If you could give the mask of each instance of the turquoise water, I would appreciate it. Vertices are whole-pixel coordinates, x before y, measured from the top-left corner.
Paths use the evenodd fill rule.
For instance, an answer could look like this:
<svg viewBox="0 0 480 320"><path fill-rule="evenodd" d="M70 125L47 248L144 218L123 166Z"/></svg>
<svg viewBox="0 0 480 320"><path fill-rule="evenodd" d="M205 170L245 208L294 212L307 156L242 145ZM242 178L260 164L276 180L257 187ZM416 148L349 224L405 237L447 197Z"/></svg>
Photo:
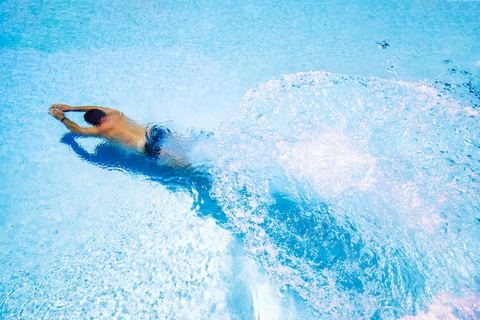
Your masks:
<svg viewBox="0 0 480 320"><path fill-rule="evenodd" d="M480 234L479 164L480 46L480 1L421 0L374 2L242 1L222 2L19 1L1 3L1 31L0 266L0 319L129 319L413 319L417 318L473 319L480 318L479 268ZM102 141L66 135L66 128L46 113L50 104L60 102L76 105L99 105L118 109L139 122L166 124L189 140L188 156L197 169L194 173L164 167ZM81 114L71 117L82 124Z"/></svg>

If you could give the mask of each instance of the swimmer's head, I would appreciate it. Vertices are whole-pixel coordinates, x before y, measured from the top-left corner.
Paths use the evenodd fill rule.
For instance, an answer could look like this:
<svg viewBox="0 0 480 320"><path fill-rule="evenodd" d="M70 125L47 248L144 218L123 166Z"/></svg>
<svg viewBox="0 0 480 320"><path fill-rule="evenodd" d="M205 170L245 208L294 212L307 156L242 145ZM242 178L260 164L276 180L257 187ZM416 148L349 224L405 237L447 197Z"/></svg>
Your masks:
<svg viewBox="0 0 480 320"><path fill-rule="evenodd" d="M103 110L95 109L93 109L86 112L85 111L84 117L85 121L95 126L97 126L101 124L101 119L106 116L105 112L101 111Z"/></svg>

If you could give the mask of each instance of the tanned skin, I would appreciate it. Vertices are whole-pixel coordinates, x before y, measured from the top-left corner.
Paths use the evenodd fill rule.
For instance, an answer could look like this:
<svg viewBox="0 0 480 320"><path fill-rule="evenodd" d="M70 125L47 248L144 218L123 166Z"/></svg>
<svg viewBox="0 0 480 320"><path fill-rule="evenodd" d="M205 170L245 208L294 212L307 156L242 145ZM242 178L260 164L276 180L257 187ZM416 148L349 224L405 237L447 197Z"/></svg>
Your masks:
<svg viewBox="0 0 480 320"><path fill-rule="evenodd" d="M81 135L101 137L111 141L136 150L142 150L145 144L145 132L147 128L136 123L129 119L122 113L116 110L94 106L80 106L76 107L63 104L53 104L49 109L49 113L54 117L59 120L69 129L73 132ZM106 115L101 119L101 123L96 126L86 127L82 127L65 117L64 112L76 111L77 112L85 112L94 109L102 110Z"/></svg>

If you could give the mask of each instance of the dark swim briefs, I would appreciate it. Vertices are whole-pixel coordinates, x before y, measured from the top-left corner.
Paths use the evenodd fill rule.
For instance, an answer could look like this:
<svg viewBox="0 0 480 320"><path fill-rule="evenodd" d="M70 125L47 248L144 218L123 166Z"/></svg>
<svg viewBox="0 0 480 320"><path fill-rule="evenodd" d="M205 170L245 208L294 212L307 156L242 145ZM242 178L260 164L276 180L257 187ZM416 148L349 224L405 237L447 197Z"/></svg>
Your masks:
<svg viewBox="0 0 480 320"><path fill-rule="evenodd" d="M155 125L150 127L146 130L146 142L143 151L148 156L153 158L157 158L161 152L163 141L170 133L169 129L159 125Z"/></svg>

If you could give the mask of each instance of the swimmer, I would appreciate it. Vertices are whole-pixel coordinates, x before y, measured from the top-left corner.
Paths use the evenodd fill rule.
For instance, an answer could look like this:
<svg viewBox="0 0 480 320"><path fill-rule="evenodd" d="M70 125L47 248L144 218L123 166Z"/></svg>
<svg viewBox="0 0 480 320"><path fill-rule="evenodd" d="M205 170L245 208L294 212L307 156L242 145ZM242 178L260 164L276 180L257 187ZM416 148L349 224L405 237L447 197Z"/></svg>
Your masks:
<svg viewBox="0 0 480 320"><path fill-rule="evenodd" d="M164 144L164 140L172 136L170 129L160 126L143 126L136 123L117 110L94 106L79 106L75 107L64 104L53 104L49 109L49 113L65 125L69 129L73 132L80 135L100 137L128 148L145 153L149 158L160 159L172 166L183 167L187 166L185 159L176 152L170 148L165 148ZM64 112L85 112L84 120L93 125L90 127L82 127L66 117Z"/></svg>

